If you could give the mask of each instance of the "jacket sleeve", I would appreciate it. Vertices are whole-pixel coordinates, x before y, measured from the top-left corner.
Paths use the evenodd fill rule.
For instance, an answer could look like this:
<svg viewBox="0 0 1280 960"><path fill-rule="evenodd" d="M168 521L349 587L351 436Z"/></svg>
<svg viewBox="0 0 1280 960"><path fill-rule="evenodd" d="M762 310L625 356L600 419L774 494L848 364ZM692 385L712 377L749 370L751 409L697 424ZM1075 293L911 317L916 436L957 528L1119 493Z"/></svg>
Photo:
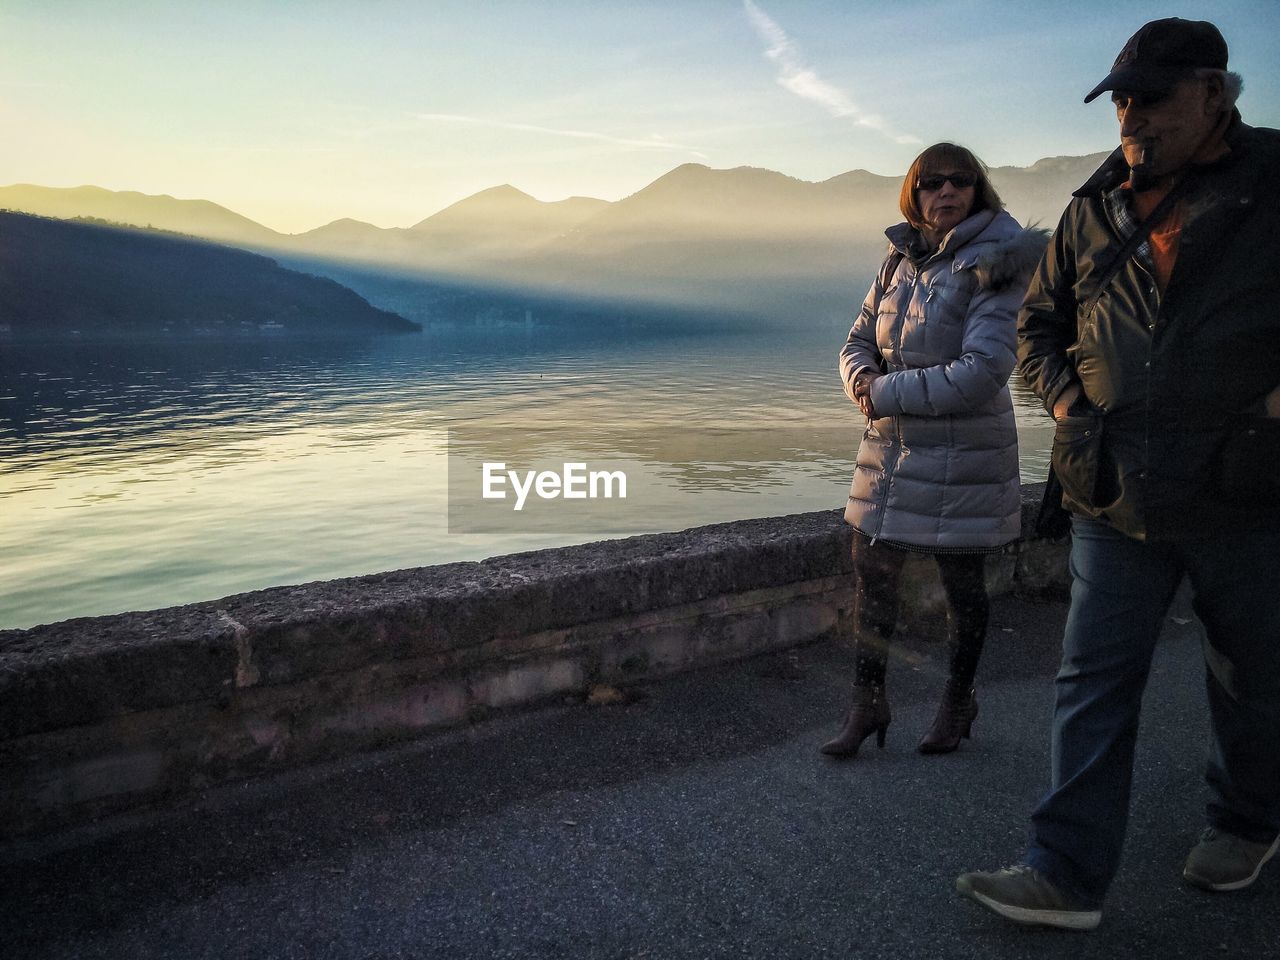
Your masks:
<svg viewBox="0 0 1280 960"><path fill-rule="evenodd" d="M881 355L876 342L876 332L878 304L889 280L886 276L887 268L894 255L891 250L878 272L857 316L839 356L839 369L845 392L851 401L857 402L853 393L853 381L860 372L867 369L880 370Z"/></svg>
<svg viewBox="0 0 1280 960"><path fill-rule="evenodd" d="M1024 291L1023 285L1014 283L995 291L980 286L972 296L966 313L959 356L945 363L887 374L872 382L871 397L877 416L909 415L938 416L965 412L983 406L1005 386L1015 364L1015 316Z"/></svg>
<svg viewBox="0 0 1280 960"><path fill-rule="evenodd" d="M1070 242L1072 213L1076 200L1064 214L1032 279L1019 315L1017 352L1020 374L1051 415L1057 398L1078 378L1066 350L1077 340L1077 306L1075 294L1076 268L1074 245Z"/></svg>

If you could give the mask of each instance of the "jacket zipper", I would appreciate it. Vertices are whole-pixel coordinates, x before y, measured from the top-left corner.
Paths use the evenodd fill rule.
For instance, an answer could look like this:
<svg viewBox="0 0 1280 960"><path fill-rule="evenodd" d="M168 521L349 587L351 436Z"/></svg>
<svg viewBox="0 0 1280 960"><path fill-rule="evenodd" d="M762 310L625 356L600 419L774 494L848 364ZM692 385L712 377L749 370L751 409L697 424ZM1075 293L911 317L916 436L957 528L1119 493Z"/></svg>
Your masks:
<svg viewBox="0 0 1280 960"><path fill-rule="evenodd" d="M1135 256L1135 262L1148 287L1149 295L1151 299L1151 322L1148 328L1148 347L1146 367L1143 468L1140 474L1141 485L1140 492L1140 502L1142 506L1142 533L1139 539L1146 541L1146 518L1149 499L1149 477L1151 461L1152 379L1153 373L1152 358L1154 354L1154 341L1157 329L1161 322L1160 313L1162 305L1162 296L1154 272L1148 269L1145 263Z"/></svg>
<svg viewBox="0 0 1280 960"><path fill-rule="evenodd" d="M892 446L892 458L885 465L885 488L878 505L877 528L870 541L872 545L879 539L882 530L890 488L890 482L901 452L901 432L899 415L892 416L894 439ZM914 269L912 284L913 288L921 283L926 262L919 265L913 265ZM904 331L904 323L899 322L897 326L895 347L899 356L901 356L902 348L901 344ZM930 285L927 297L931 297L933 290ZM899 314L899 321L903 316Z"/></svg>

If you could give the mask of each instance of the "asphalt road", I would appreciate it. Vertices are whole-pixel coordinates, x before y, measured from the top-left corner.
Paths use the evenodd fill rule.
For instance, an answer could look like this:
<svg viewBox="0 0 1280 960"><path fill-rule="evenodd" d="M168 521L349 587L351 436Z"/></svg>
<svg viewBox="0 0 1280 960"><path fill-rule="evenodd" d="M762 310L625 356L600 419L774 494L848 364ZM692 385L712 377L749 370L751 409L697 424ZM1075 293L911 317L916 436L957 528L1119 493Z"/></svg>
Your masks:
<svg viewBox="0 0 1280 960"><path fill-rule="evenodd" d="M0 956L65 958L713 958L1272 958L1280 953L1280 864L1272 864L1251 890L1219 896L1194 891L1180 882L1181 864L1201 825L1205 705L1196 625L1171 622L1146 697L1127 856L1097 932L1027 930L1001 920L953 894L953 877L966 869L998 867L1018 859L1030 809L1047 781L1051 683L1064 607L998 601L980 681L975 738L954 755L927 758L914 752L941 685L940 650L925 643L900 647L889 677L894 720L883 752L870 740L852 763L822 758L815 747L833 732L847 696L849 655L839 644L823 644L647 685L632 703L598 707L572 703L498 718L412 746L251 784L218 788L180 809L123 818L0 852Z"/></svg>

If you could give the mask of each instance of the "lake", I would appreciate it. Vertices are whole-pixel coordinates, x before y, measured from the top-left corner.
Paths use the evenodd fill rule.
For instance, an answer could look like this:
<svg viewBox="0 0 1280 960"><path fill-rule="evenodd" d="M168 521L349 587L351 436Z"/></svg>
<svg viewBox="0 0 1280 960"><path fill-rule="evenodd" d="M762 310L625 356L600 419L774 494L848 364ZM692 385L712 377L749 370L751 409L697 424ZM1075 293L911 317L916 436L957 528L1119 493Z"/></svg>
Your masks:
<svg viewBox="0 0 1280 960"><path fill-rule="evenodd" d="M812 324L797 329L681 331L572 331L520 326L479 331L445 330L352 342L292 342L270 337L236 342L0 343L0 628L206 600L257 588L462 560L604 538L843 506L862 423L840 388L834 360L848 327ZM552 500L531 495L518 513L513 500L482 499L479 477L482 461L524 471L577 463L626 472L627 497ZM1016 390L1024 479L1043 480L1052 426L1037 402L1020 386Z"/></svg>

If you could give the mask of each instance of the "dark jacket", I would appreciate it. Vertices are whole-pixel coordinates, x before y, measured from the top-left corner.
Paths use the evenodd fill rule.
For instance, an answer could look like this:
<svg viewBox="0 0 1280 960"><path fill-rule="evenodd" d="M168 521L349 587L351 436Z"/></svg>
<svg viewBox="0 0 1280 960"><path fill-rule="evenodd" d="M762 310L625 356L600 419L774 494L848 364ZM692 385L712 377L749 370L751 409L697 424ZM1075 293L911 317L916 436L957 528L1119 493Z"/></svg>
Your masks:
<svg viewBox="0 0 1280 960"><path fill-rule="evenodd" d="M1264 397L1280 383L1280 140L1280 131L1247 127L1235 115L1226 135L1231 153L1211 165L1197 167L1183 197L1183 230L1173 271L1163 296L1141 258L1132 256L1109 283L1089 316L1082 315L1100 274L1124 242L1105 209L1103 195L1125 181L1129 171L1118 149L1076 194L1059 223L1020 311L1018 355L1021 374L1051 413L1055 400L1072 382L1080 382L1088 403L1056 428L1053 457L1068 509L1103 520L1128 536L1155 541L1197 538L1234 531L1280 528L1280 503L1265 504L1229 493L1222 479L1223 450L1230 433L1248 417L1262 413Z"/></svg>

